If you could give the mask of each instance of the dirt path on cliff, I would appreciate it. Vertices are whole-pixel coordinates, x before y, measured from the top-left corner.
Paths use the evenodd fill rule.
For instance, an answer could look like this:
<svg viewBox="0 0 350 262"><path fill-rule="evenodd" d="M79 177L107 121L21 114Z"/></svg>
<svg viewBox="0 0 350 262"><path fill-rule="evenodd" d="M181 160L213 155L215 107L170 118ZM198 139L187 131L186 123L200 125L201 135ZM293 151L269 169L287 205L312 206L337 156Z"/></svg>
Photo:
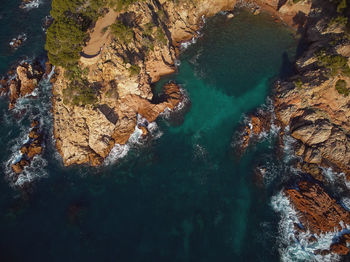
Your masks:
<svg viewBox="0 0 350 262"><path fill-rule="evenodd" d="M106 42L107 42L110 30L108 29L104 32L103 33L104 29L105 28L109 26L115 22L118 13L116 12L112 9L110 9L108 13L104 16L98 19L94 28L94 30L90 35L90 39L86 46L83 49L82 55L87 58L92 57L98 55L101 49Z"/></svg>

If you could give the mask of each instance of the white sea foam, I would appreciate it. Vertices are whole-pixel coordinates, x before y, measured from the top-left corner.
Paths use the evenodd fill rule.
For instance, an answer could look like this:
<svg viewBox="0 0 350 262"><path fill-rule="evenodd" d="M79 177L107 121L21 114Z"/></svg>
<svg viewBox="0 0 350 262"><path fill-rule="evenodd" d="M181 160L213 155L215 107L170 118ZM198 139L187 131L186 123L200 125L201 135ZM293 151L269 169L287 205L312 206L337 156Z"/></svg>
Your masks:
<svg viewBox="0 0 350 262"><path fill-rule="evenodd" d="M38 8L42 2L40 1L42 0L35 0L31 1L29 3L21 4L20 6L22 9L29 10L36 8Z"/></svg>
<svg viewBox="0 0 350 262"><path fill-rule="evenodd" d="M110 165L115 163L120 159L124 158L128 153L130 149L130 146L127 144L124 145L116 144L112 149L108 156L104 161L104 165Z"/></svg>
<svg viewBox="0 0 350 262"><path fill-rule="evenodd" d="M20 148L29 141L28 134L31 129L27 130L24 126L21 128L21 132L20 137L10 141L9 145L13 144L11 147L10 151L13 152L10 156L8 160L4 164L5 174L9 181L12 186L17 186L22 187L25 183L30 182L40 177L47 176L47 173L45 169L47 165L47 161L40 155L35 156L31 161L29 166L25 167L23 172L19 175L14 173L11 166L21 160L23 155L20 151Z"/></svg>
<svg viewBox="0 0 350 262"><path fill-rule="evenodd" d="M348 188L346 189L350 189L350 181L347 179L345 174L343 173L338 173L334 171L333 171L331 167L327 168L321 167L322 170L324 175L328 181L329 182L333 184L336 182L338 183L342 183Z"/></svg>
<svg viewBox="0 0 350 262"><path fill-rule="evenodd" d="M21 44L27 40L27 35L24 33L21 34L17 36L18 37L12 39L9 43L10 46L13 47L14 47L15 44L17 40L21 40Z"/></svg>
<svg viewBox="0 0 350 262"><path fill-rule="evenodd" d="M349 211L350 211L350 198L348 197L344 197L341 199L341 203L344 208Z"/></svg>
<svg viewBox="0 0 350 262"><path fill-rule="evenodd" d="M284 132L283 140L284 148L283 146L284 157L283 159L284 163L288 163L292 160L297 158L294 151L294 145L296 142L296 140L292 137L289 135L289 131L290 127L288 126L286 126Z"/></svg>
<svg viewBox="0 0 350 262"><path fill-rule="evenodd" d="M174 63L176 67L179 67L181 64L181 60L177 59L175 59Z"/></svg>
<svg viewBox="0 0 350 262"><path fill-rule="evenodd" d="M193 154L195 159L201 159L205 158L208 154L208 152L206 148L202 145L198 144L194 144L193 147L194 154Z"/></svg>
<svg viewBox="0 0 350 262"><path fill-rule="evenodd" d="M45 168L46 167L48 163L46 159L45 159L40 155L36 155L32 160L30 164L30 166L25 167L23 173L19 175L15 183L13 184L16 186L22 187L24 185L28 183L30 183L40 178L49 176Z"/></svg>
<svg viewBox="0 0 350 262"><path fill-rule="evenodd" d="M145 144L145 139L143 139L143 134L142 130L137 126L142 125L148 126L147 127L147 131L148 129L149 133L153 140L161 137L163 133L160 130L158 126L155 122L148 123L148 121L140 115L137 115L137 125L136 123L135 129L133 133L130 137L128 141L125 145L116 144L113 148L108 156L104 161L104 165L109 165L117 163L119 160L127 156L128 153L131 148L139 147Z"/></svg>
<svg viewBox="0 0 350 262"><path fill-rule="evenodd" d="M190 46L196 43L197 42L197 38L196 37L192 37L192 39L188 41L181 43L180 48L182 49L180 50L184 50L186 49Z"/></svg>
<svg viewBox="0 0 350 262"><path fill-rule="evenodd" d="M278 241L279 247L279 251L281 255L281 260L286 262L305 261L325 261L323 262L339 261L340 257L332 253L323 256L314 252L318 250L328 250L334 239L339 233L337 231L319 235L314 235L307 231L303 232L299 230L296 235L295 224L300 225L300 221L298 219L297 213L291 204L287 196L281 190L277 195L273 196L271 202L271 206L276 212L280 214L281 219L279 223L279 236ZM316 241L310 241L310 237L315 237Z"/></svg>

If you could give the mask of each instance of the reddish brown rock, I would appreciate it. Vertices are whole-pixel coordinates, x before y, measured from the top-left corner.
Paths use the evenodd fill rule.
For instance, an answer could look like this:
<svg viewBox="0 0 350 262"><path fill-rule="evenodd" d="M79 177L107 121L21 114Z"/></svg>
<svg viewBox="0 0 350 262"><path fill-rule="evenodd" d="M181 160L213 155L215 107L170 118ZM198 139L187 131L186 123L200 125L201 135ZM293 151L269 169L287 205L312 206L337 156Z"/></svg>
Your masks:
<svg viewBox="0 0 350 262"><path fill-rule="evenodd" d="M148 129L143 125L138 125L138 128L142 130L142 137L146 137L148 134Z"/></svg>
<svg viewBox="0 0 350 262"><path fill-rule="evenodd" d="M29 145L27 153L26 153L28 158L31 159L35 156L41 154L43 148L42 147L40 141L36 140Z"/></svg>
<svg viewBox="0 0 350 262"><path fill-rule="evenodd" d="M38 126L39 125L39 121L35 120L33 120L31 124L32 129L33 128Z"/></svg>
<svg viewBox="0 0 350 262"><path fill-rule="evenodd" d="M269 132L271 128L271 116L270 112L260 111L262 112L257 113L253 115L249 116L249 121L247 125L243 127L239 138L241 142L240 141L240 146L239 150L242 154L243 153L249 145L252 140L256 141L258 140L260 135L264 132Z"/></svg>
<svg viewBox="0 0 350 262"><path fill-rule="evenodd" d="M46 61L45 64L45 76L47 77L51 72L53 67L51 63L48 61Z"/></svg>
<svg viewBox="0 0 350 262"><path fill-rule="evenodd" d="M311 182L303 181L298 183L298 189L291 189L285 190L285 192L298 212L300 221L306 229L307 228L312 233L320 234L321 233L331 232L342 229L341 224L342 223L350 225L350 213L337 203L335 199L331 198L320 185Z"/></svg>
<svg viewBox="0 0 350 262"><path fill-rule="evenodd" d="M29 166L30 165L30 161L37 155L41 154L43 150L42 143L42 135L38 127L39 123L38 121L32 121L31 125L32 129L28 135L30 139L28 143L24 144L20 149L22 156L21 160L17 163L12 165L12 169L15 173L19 174L19 173L23 172L25 166Z"/></svg>
<svg viewBox="0 0 350 262"><path fill-rule="evenodd" d="M15 68L15 70L10 70L5 78L1 79L0 85L4 88L1 88L1 94L6 94L9 90L9 94L10 100L9 109L14 109L17 99L28 94L32 93L37 86L44 73L39 62L33 62L33 64L23 63Z"/></svg>
<svg viewBox="0 0 350 262"><path fill-rule="evenodd" d="M32 129L34 130L30 131L29 135L28 135L30 139L38 139L40 136L40 134L39 134L37 129Z"/></svg>
<svg viewBox="0 0 350 262"><path fill-rule="evenodd" d="M14 163L11 167L13 171L17 174L19 174L23 172L24 168L24 167L29 166L30 162L24 159L21 159L20 161L15 164Z"/></svg>
<svg viewBox="0 0 350 262"><path fill-rule="evenodd" d="M9 109L13 109L17 100L20 96L20 90L17 82L13 80L12 80L9 86L10 94L10 100Z"/></svg>
<svg viewBox="0 0 350 262"><path fill-rule="evenodd" d="M335 253L339 255L345 255L349 253L349 249L346 245L345 243L335 243L331 245L330 250L333 253Z"/></svg>
<svg viewBox="0 0 350 262"><path fill-rule="evenodd" d="M35 78L30 78L32 67L30 66L24 67L26 66L18 66L17 69L16 69L20 87L20 92L21 96L24 96L33 92L36 87L38 83L38 80Z"/></svg>

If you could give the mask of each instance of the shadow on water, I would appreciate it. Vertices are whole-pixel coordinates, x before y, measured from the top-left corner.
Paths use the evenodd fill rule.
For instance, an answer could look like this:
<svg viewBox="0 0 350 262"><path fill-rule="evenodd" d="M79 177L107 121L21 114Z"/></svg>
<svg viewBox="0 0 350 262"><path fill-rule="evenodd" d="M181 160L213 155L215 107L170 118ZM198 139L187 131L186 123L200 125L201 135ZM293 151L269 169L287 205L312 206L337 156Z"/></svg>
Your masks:
<svg viewBox="0 0 350 262"><path fill-rule="evenodd" d="M289 55L287 52L283 52L282 57L282 61L280 70L279 77L280 80L284 80L293 75L294 75L295 71L294 66L294 61L296 60L290 60Z"/></svg>

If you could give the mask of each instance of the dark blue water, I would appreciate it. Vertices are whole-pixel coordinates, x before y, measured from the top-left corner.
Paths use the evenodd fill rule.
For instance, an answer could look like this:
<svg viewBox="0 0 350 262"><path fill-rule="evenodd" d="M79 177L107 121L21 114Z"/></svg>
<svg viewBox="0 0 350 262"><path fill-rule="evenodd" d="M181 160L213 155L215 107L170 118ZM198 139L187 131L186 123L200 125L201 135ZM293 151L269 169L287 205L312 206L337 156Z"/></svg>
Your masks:
<svg viewBox="0 0 350 262"><path fill-rule="evenodd" d="M244 116L264 104L275 79L288 73L288 61L293 58L297 43L288 29L274 22L268 15L255 16L240 10L231 21L220 15L208 20L202 31L204 35L182 53L179 72L162 80L155 90L165 81L176 80L186 91L191 101L186 113L179 113L169 118L162 118L157 121L159 138L142 145L131 144L128 154L113 164L97 169L82 167L64 168L56 154L51 140L50 85L43 81L37 99L25 99L19 103L19 107L26 109L25 115L19 120L14 113L7 113L7 100L0 100L1 117L0 144L2 151L0 158L5 175L7 162L19 148L21 139L25 138L32 118L39 117L45 126L47 147L37 167L32 170L31 175L43 175L47 177L33 181L30 192L25 194L15 188L11 188L4 177L0 179L0 261L247 261L279 261L278 224L279 218L270 206L271 196L276 193L276 168L283 168L283 164L276 159L272 135L262 143L252 147L240 158L232 145L238 138L236 131ZM6 21L6 26L1 27L0 38L1 72L23 55L31 56L41 53L43 46L43 35L40 30L41 19L47 14L47 3L26 13L17 9L18 1L7 1L5 5L8 9L1 8L2 21ZM24 31L28 32L28 39L24 46L14 52L8 52L7 42L11 37ZM264 164L271 174L262 186L256 179L254 167Z"/></svg>

